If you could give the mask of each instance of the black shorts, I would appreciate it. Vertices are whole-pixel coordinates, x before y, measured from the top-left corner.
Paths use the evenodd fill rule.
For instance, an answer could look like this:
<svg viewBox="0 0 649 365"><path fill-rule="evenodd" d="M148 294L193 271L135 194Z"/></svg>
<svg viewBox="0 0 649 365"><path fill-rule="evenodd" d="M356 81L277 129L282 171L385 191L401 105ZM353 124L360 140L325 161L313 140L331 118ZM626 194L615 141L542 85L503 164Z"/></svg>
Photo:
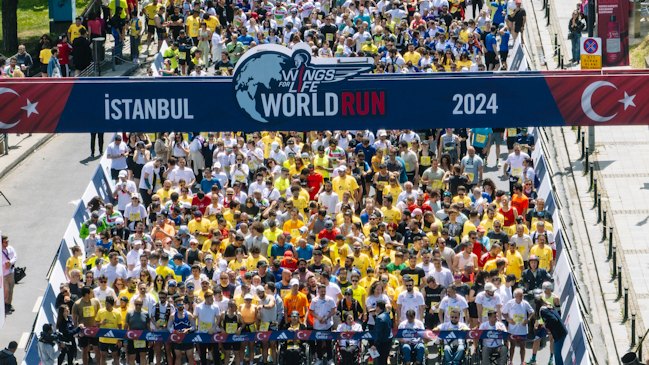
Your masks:
<svg viewBox="0 0 649 365"><path fill-rule="evenodd" d="M182 351L187 351L193 349L193 344L189 343L173 343L172 346L173 350Z"/></svg>
<svg viewBox="0 0 649 365"><path fill-rule="evenodd" d="M182 66L186 65L188 64L186 59L178 59L178 64Z"/></svg>
<svg viewBox="0 0 649 365"><path fill-rule="evenodd" d="M508 150L513 150L513 147L515 143L516 137L517 136L511 137L508 136L506 141Z"/></svg>
<svg viewBox="0 0 649 365"><path fill-rule="evenodd" d="M134 162L132 170L135 177L136 176L141 176L142 170L144 165L135 163Z"/></svg>
<svg viewBox="0 0 649 365"><path fill-rule="evenodd" d="M406 172L406 175L409 182L414 183L414 178L416 174L416 171L411 171L413 172Z"/></svg>
<svg viewBox="0 0 649 365"><path fill-rule="evenodd" d="M98 346L99 342L99 339L95 337L90 337L84 336L78 338L79 347L82 348L86 347L89 345Z"/></svg>
<svg viewBox="0 0 649 365"><path fill-rule="evenodd" d="M48 64L41 64L41 72L47 74L48 70Z"/></svg>
<svg viewBox="0 0 649 365"><path fill-rule="evenodd" d="M235 343L223 343L223 349L226 351L239 351L241 343L237 343L239 342Z"/></svg>
<svg viewBox="0 0 649 365"><path fill-rule="evenodd" d="M496 53L492 51L488 51L485 53L485 57L486 65L489 66L490 64L495 66L496 65L498 64L496 57Z"/></svg>
<svg viewBox="0 0 649 365"><path fill-rule="evenodd" d="M152 35L156 33L157 27L154 25L147 25L147 33Z"/></svg>
<svg viewBox="0 0 649 365"><path fill-rule="evenodd" d="M118 348L117 344L108 343L104 343L100 342L99 345L100 351L105 352L115 352L119 349Z"/></svg>
<svg viewBox="0 0 649 365"><path fill-rule="evenodd" d="M476 303L468 303L468 313L470 318L474 318L476 319L478 318L478 314L477 305Z"/></svg>
<svg viewBox="0 0 649 365"><path fill-rule="evenodd" d="M134 347L135 341L133 340L129 340L127 346L127 350L129 354L130 355L131 355L143 352L147 352L150 350L149 349L146 342L145 341L145 346L140 348L136 348ZM193 345L191 344L190 344L188 345Z"/></svg>
<svg viewBox="0 0 649 365"><path fill-rule="evenodd" d="M504 64L506 60L507 60L509 51L499 51L499 54L501 59Z"/></svg>
<svg viewBox="0 0 649 365"><path fill-rule="evenodd" d="M119 174L121 170L113 169L111 169L111 176L112 180L118 180L119 178Z"/></svg>

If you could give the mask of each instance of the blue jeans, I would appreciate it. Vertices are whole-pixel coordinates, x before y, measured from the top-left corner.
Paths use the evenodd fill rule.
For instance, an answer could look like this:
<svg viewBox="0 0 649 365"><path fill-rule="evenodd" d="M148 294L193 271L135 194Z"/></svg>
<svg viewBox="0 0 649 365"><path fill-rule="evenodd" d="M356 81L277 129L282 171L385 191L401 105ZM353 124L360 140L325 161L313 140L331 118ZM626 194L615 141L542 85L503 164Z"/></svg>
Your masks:
<svg viewBox="0 0 649 365"><path fill-rule="evenodd" d="M406 343L402 344L402 348L405 362L411 362L411 355L413 348L416 352L416 361L422 363L425 353L425 346L422 342L415 344Z"/></svg>
<svg viewBox="0 0 649 365"><path fill-rule="evenodd" d="M563 359L561 354L563 345L565 340L567 336L565 336L559 340L555 339L554 340L553 348L554 352L555 364L558 365L564 365Z"/></svg>
<svg viewBox="0 0 649 365"><path fill-rule="evenodd" d="M459 364L462 359L463 359L465 347L465 344L462 343L458 345L457 349L454 354L451 347L449 344L445 345L444 346L443 352L445 360L447 363L451 363L451 365L455 365Z"/></svg>
<svg viewBox="0 0 649 365"><path fill-rule="evenodd" d="M573 39L571 39L572 45L572 59L576 60L576 61L580 60L580 43L581 33L579 32L572 32L573 36Z"/></svg>

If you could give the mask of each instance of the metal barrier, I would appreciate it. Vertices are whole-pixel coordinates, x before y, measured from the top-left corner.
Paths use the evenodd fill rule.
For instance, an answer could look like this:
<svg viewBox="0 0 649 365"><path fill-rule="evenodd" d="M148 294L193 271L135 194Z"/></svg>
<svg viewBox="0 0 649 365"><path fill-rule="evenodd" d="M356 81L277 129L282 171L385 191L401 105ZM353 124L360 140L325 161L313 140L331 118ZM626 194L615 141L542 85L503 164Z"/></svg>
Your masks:
<svg viewBox="0 0 649 365"><path fill-rule="evenodd" d="M0 156L2 156L7 155L9 151L8 140L8 134L0 134Z"/></svg>

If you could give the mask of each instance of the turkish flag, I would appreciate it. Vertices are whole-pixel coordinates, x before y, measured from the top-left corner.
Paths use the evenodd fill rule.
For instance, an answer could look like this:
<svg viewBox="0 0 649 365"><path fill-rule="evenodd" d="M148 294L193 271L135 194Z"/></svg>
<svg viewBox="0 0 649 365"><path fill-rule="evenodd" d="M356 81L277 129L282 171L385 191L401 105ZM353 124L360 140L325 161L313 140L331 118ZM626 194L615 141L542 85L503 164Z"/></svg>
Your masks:
<svg viewBox="0 0 649 365"><path fill-rule="evenodd" d="M29 133L35 131L47 133L53 133L66 106L68 98L74 85L74 79L53 82L55 79L45 79L40 82L24 82L18 79L0 83L0 133Z"/></svg>

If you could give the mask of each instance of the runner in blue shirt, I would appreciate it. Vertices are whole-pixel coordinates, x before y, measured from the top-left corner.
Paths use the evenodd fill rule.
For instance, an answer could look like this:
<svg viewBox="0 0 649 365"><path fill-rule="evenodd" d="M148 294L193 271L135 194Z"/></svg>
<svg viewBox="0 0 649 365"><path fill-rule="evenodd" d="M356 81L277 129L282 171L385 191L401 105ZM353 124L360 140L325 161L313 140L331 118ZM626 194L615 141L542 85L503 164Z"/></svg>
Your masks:
<svg viewBox="0 0 649 365"><path fill-rule="evenodd" d="M488 71L492 71L498 64L498 57L496 52L498 47L496 37L496 33L497 29L493 24L490 30L490 33L486 35L485 42L486 53L485 54L485 58L488 69Z"/></svg>
<svg viewBox="0 0 649 365"><path fill-rule="evenodd" d="M486 160L485 156L487 155L488 151L488 146L490 146L492 129L490 128L472 128L473 135L473 139L472 144L474 146L476 153L484 160Z"/></svg>
<svg viewBox="0 0 649 365"><path fill-rule="evenodd" d="M509 47L508 43L511 36L511 34L509 30L505 24L500 24L500 43L499 52L502 64L501 67L502 70L506 70L507 64L506 62L508 57Z"/></svg>

